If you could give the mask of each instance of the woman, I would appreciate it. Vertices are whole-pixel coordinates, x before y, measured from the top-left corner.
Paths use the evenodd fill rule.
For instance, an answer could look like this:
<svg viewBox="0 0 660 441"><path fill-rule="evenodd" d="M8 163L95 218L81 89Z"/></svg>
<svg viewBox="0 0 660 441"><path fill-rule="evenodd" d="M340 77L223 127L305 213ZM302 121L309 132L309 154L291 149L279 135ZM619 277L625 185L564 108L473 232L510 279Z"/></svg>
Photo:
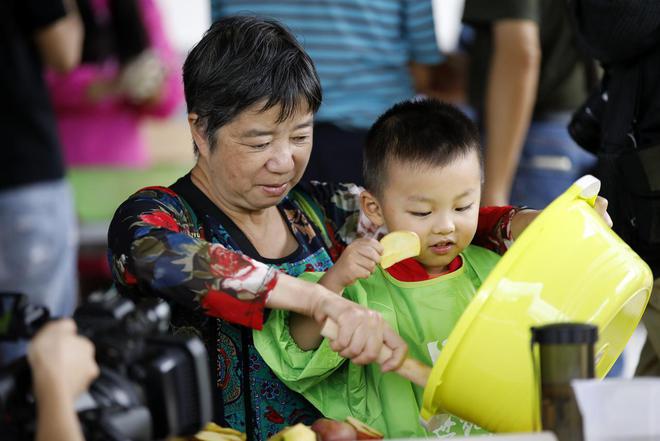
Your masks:
<svg viewBox="0 0 660 441"><path fill-rule="evenodd" d="M329 316L338 321L341 333L332 348L358 363L374 362L383 340L395 353L382 367L388 371L397 366L405 354L405 345L376 314L360 308L320 287L291 278L307 270L323 271L330 267L347 243L360 234L374 233L359 216L359 188L349 185L299 184L311 151L313 115L321 104L321 90L314 66L292 35L275 22L247 17L230 17L215 23L188 56L184 66L184 83L189 123L198 160L190 173L168 188L146 188L133 195L117 210L109 232L109 255L115 281L122 293L136 297L150 294L165 297L175 304L172 323L177 332L195 331L205 339L217 377L216 422L248 432L248 439L262 440L286 426L302 421L308 423L320 416L308 402L282 385L262 360L251 342L252 329L260 329L268 308L286 309L315 317L319 322ZM534 214L506 207L485 212L478 235L497 248L505 249L511 227L522 228Z"/></svg>

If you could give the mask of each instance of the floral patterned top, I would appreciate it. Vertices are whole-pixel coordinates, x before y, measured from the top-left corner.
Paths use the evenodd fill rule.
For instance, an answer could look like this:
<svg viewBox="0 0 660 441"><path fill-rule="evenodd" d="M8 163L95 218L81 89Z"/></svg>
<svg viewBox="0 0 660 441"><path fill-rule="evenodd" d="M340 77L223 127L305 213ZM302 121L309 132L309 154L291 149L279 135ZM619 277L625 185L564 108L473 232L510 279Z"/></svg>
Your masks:
<svg viewBox="0 0 660 441"><path fill-rule="evenodd" d="M120 292L134 299L152 295L166 298L172 306L172 326L175 333L194 333L205 341L215 375L215 422L246 432L250 440L264 440L285 427L300 422L310 424L321 415L301 396L285 387L274 375L254 348L251 329L261 329L267 313L264 306L268 292L276 285L279 270L295 277L306 271L326 271L349 243L358 236L381 234L359 211L359 187L351 184L324 184L315 182L298 185L277 207L298 243L298 249L282 259L269 259L261 256L236 224L199 190L187 175L170 187L150 187L138 191L119 207L110 226L108 255L114 280ZM510 221L516 211L509 206L480 212L480 222L475 243L501 251L507 249L510 239Z"/></svg>

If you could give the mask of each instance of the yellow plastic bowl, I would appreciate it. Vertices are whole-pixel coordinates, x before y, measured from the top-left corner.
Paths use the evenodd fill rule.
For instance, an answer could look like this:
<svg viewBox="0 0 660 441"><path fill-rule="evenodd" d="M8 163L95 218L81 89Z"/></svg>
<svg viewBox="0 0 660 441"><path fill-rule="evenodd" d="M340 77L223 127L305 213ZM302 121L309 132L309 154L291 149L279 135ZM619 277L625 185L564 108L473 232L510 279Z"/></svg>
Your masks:
<svg viewBox="0 0 660 441"><path fill-rule="evenodd" d="M650 268L605 223L592 207L600 187L600 181L590 175L579 180L544 210L500 260L456 325L434 366L425 391L421 417L426 420L441 412L448 412L495 432L525 432L539 429L539 404L530 343L531 337L530 327L555 322L584 322L598 325L599 339L596 345L596 374L598 378L604 377L623 350L639 321L648 301L653 280Z"/></svg>

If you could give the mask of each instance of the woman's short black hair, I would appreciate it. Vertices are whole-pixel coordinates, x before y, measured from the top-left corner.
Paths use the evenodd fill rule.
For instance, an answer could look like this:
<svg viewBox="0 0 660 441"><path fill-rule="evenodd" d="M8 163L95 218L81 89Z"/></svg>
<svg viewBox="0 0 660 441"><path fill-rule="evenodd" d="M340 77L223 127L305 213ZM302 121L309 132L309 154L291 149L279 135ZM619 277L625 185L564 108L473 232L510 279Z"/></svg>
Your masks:
<svg viewBox="0 0 660 441"><path fill-rule="evenodd" d="M364 152L363 175L366 188L376 195L381 195L386 183L389 161L418 164L422 166L444 166L473 151L477 152L480 162L482 162L478 128L463 112L454 106L434 99L417 99L396 104L379 117L368 132Z"/></svg>
<svg viewBox="0 0 660 441"><path fill-rule="evenodd" d="M284 121L294 113L299 105L306 105L314 114L320 106L322 97L320 82L312 61L290 31L275 20L250 16L230 16L215 22L187 56L183 68L183 81L188 113L196 113L212 148L216 145L214 137L217 130L231 121L245 109L261 101L265 101L264 111L276 106L281 106L279 121Z"/></svg>

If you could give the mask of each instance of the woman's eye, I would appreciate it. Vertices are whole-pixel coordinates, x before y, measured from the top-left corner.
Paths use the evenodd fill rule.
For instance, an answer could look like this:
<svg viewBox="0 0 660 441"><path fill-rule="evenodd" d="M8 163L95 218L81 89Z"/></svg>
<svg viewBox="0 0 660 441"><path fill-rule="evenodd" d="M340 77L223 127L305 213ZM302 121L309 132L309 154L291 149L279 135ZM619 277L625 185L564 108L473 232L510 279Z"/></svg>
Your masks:
<svg viewBox="0 0 660 441"><path fill-rule="evenodd" d="M469 203L471 204L465 206L456 208L456 211L461 212L463 212L468 210L473 207L473 203Z"/></svg>
<svg viewBox="0 0 660 441"><path fill-rule="evenodd" d="M252 145L253 148L258 149L264 149L270 145L269 141L268 143L264 143L255 145Z"/></svg>
<svg viewBox="0 0 660 441"><path fill-rule="evenodd" d="M429 215L432 213L429 211L427 212L410 212L411 215L418 217L424 217Z"/></svg>
<svg viewBox="0 0 660 441"><path fill-rule="evenodd" d="M309 138L309 136L297 136L292 138L292 140L296 143L302 143L306 142Z"/></svg>

